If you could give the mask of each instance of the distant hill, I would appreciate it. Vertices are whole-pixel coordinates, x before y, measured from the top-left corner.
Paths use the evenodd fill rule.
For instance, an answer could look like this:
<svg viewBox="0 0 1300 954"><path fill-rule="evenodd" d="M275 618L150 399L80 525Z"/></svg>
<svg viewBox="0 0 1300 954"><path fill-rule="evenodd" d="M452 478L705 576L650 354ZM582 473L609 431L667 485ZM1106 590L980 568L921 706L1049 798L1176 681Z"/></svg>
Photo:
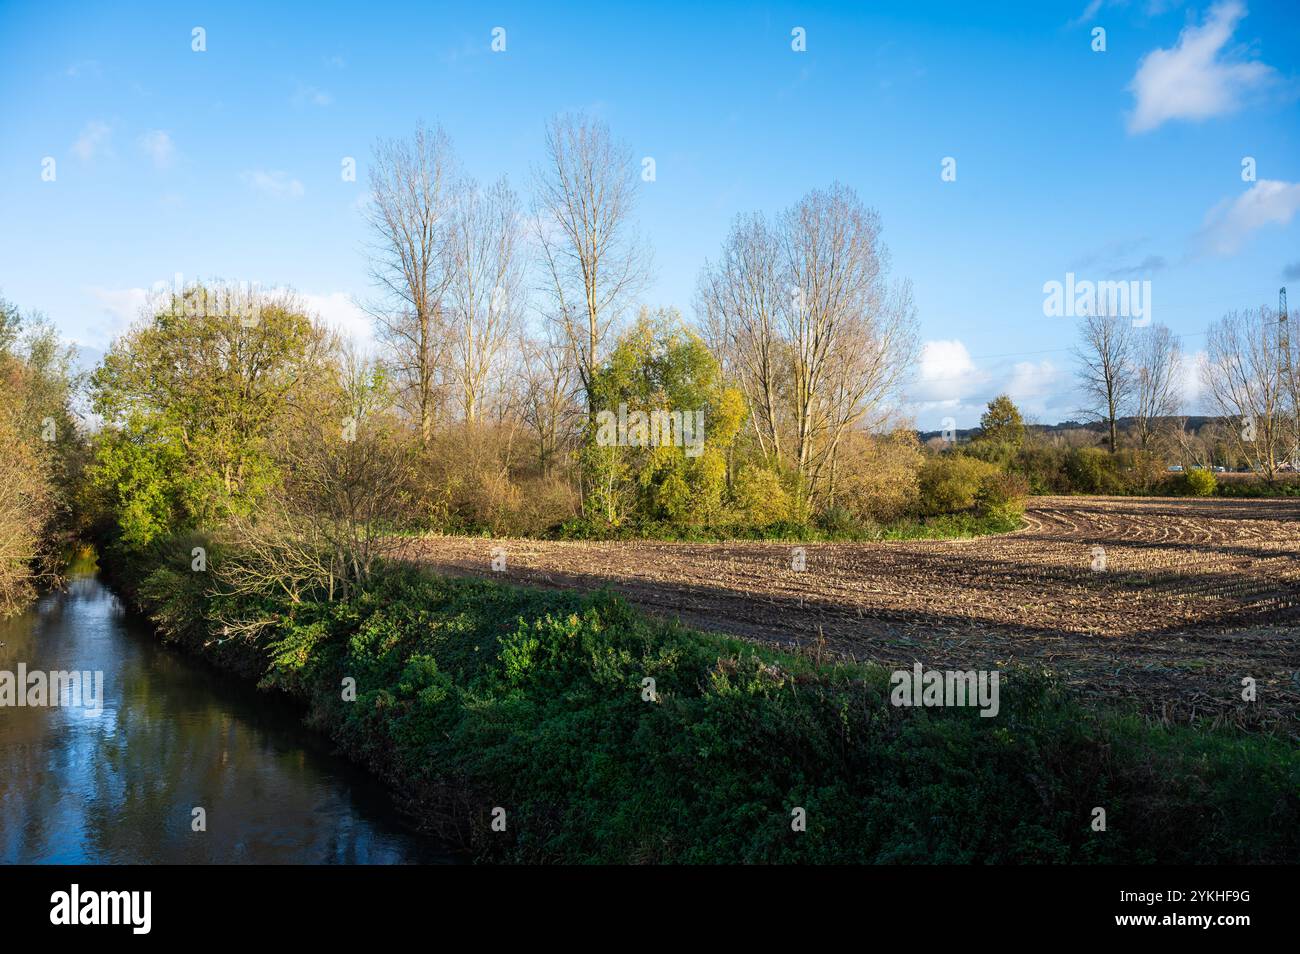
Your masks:
<svg viewBox="0 0 1300 954"><path fill-rule="evenodd" d="M1025 424L1027 433L1046 434L1082 430L1095 432L1099 435L1104 435L1108 428L1106 421L1084 422L1071 420L1053 424ZM1181 416L1177 418L1165 418L1160 421L1185 421L1185 426L1194 432L1198 431L1205 425L1221 419L1209 416ZM955 433L956 439L959 443L968 441L978 436L981 429L976 428L958 429ZM916 431L919 440L923 443L932 439L944 437L942 430ZM1132 429L1136 422L1135 418L1127 417L1116 420L1119 431L1126 432Z"/></svg>

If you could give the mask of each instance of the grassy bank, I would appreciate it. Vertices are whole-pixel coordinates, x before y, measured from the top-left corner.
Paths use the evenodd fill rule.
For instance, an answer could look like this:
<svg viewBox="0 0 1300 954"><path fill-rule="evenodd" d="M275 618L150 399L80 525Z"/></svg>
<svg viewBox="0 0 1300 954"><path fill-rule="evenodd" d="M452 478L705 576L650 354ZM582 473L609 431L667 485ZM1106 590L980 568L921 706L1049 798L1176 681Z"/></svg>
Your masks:
<svg viewBox="0 0 1300 954"><path fill-rule="evenodd" d="M149 557L117 563L116 579L154 620L163 636L304 703L310 722L395 787L425 825L483 860L593 862L1276 862L1300 860L1300 755L1289 742L1268 736L1159 726L1132 714L1082 707L1043 673L1012 672L1003 680L1000 715L982 719L975 709L904 709L889 705L888 673L878 668L821 662L651 620L609 594L586 597L425 575L411 568L389 567L352 599L331 604L231 601L209 595L209 575L190 571L189 541L177 541ZM1093 808L1105 808L1107 831L1092 831ZM790 828L795 807L806 809L807 831ZM492 830L493 809L505 809L505 831ZM356 680L355 702L342 698L346 679ZM647 678L654 679L657 701L645 701ZM240 633L248 620L262 625L254 634Z"/></svg>

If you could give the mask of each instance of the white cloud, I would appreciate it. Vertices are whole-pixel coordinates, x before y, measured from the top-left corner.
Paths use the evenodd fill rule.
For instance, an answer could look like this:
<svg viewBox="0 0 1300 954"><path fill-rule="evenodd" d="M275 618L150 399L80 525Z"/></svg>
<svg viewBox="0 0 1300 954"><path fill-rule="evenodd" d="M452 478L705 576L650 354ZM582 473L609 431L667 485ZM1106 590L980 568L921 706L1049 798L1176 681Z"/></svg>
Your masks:
<svg viewBox="0 0 1300 954"><path fill-rule="evenodd" d="M319 316L322 321L345 338L355 343L364 351L372 350L374 342L373 327L370 317L355 304L352 295L339 291L325 294L299 293L297 297L302 300L308 311Z"/></svg>
<svg viewBox="0 0 1300 954"><path fill-rule="evenodd" d="M1208 355L1204 349L1190 354L1184 354L1179 365L1176 383L1180 399L1180 408L1183 413L1194 414L1205 410L1202 399L1203 387L1203 375L1208 362Z"/></svg>
<svg viewBox="0 0 1300 954"><path fill-rule="evenodd" d="M988 375L976 367L965 345L959 340L933 340L923 343L916 382L910 391L913 399L928 403L953 402L969 397L987 383Z"/></svg>
<svg viewBox="0 0 1300 954"><path fill-rule="evenodd" d="M1224 0L1211 8L1203 25L1184 27L1173 49L1157 48L1143 57L1129 87L1137 101L1128 123L1130 133L1147 132L1171 119L1202 120L1232 112L1239 108L1244 95L1270 81L1276 72L1264 63L1251 60L1230 61L1222 55L1238 23L1248 12L1241 0Z"/></svg>
<svg viewBox="0 0 1300 954"><path fill-rule="evenodd" d="M87 344L106 346L111 339L125 330L138 318L149 299L149 291L143 288L108 289L100 287L92 287L87 290L101 308L101 317L108 318L108 322L98 323L77 339Z"/></svg>
<svg viewBox="0 0 1300 954"><path fill-rule="evenodd" d="M1074 27L1089 22L1096 16L1104 4L1104 0L1091 0L1079 15L1079 16L1069 22L1069 26Z"/></svg>
<svg viewBox="0 0 1300 954"><path fill-rule="evenodd" d="M291 103L297 107L308 105L323 107L332 105L332 96L326 91L314 86L298 83L296 88L291 98Z"/></svg>
<svg viewBox="0 0 1300 954"><path fill-rule="evenodd" d="M170 167L174 159L175 153L175 145L169 134L165 131L159 130L150 130L140 136L137 142L141 150L150 157L156 168L163 169Z"/></svg>
<svg viewBox="0 0 1300 954"><path fill-rule="evenodd" d="M301 182L282 171L250 170L242 173L241 179L256 191L273 198L299 198L306 192Z"/></svg>
<svg viewBox="0 0 1300 954"><path fill-rule="evenodd" d="M1076 27L1090 21L1104 8L1128 7L1131 0L1090 0L1079 16L1069 22L1067 26ZM1185 0L1148 0L1139 11L1145 17L1156 17L1182 4Z"/></svg>
<svg viewBox="0 0 1300 954"><path fill-rule="evenodd" d="M1029 420L1044 423L1057 423L1072 416L1076 405L1071 374L1057 366L1052 360L1020 361L1013 364L1005 374L1001 387L989 391L990 398L994 393L1007 393Z"/></svg>
<svg viewBox="0 0 1300 954"><path fill-rule="evenodd" d="M87 123L79 136L72 146L72 151L84 162L88 162L99 154L111 154L111 126L100 120L94 120Z"/></svg>
<svg viewBox="0 0 1300 954"><path fill-rule="evenodd" d="M375 342L371 318L355 304L351 294L341 291L325 293L293 293L309 314L315 315L326 325L357 345L364 352L374 351ZM108 322L97 324L89 333L79 338L87 343L106 345L111 338L123 331L138 319L155 294L169 292L172 282L165 282L160 285L161 292L138 287L117 289L92 287L87 290L97 303ZM265 288L257 287L258 293L271 297L291 290L277 287Z"/></svg>
<svg viewBox="0 0 1300 954"><path fill-rule="evenodd" d="M1004 389L1016 403L1040 409L1044 406L1045 399L1054 396L1055 391L1061 385L1059 369L1049 360L1044 360L1038 363L1026 361L1018 362L1014 365L1009 379Z"/></svg>
<svg viewBox="0 0 1300 954"><path fill-rule="evenodd" d="M1274 180L1259 180L1234 200L1225 200L1214 207L1207 215L1200 237L1202 250L1217 255L1231 255L1237 252L1253 232L1267 225L1287 225L1300 209L1300 184Z"/></svg>

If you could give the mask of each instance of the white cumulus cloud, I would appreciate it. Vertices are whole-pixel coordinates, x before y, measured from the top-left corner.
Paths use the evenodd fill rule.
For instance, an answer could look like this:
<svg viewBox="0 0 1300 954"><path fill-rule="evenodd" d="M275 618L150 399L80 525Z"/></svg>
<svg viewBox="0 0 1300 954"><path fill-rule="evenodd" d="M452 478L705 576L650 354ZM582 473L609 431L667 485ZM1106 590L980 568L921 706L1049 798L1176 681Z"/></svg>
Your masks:
<svg viewBox="0 0 1300 954"><path fill-rule="evenodd" d="M1042 407L1043 400L1051 396L1061 386L1060 373L1054 364L1047 359L1040 362L1021 361L1016 363L1013 367L1005 389L1015 402Z"/></svg>
<svg viewBox="0 0 1300 954"><path fill-rule="evenodd" d="M1180 407L1183 413L1193 414L1206 412L1206 405L1204 401L1204 376L1208 361L1207 353L1204 349L1184 355L1179 365L1176 383L1180 399Z"/></svg>
<svg viewBox="0 0 1300 954"><path fill-rule="evenodd" d="M1136 100L1128 125L1131 134L1149 131L1170 120L1202 120L1236 111L1246 94L1270 82L1276 73L1271 67L1259 61L1246 59L1231 60L1224 51L1239 22L1248 13L1241 0L1227 0L1212 6L1203 25L1184 27L1173 49L1157 48L1143 57L1129 87Z"/></svg>
<svg viewBox="0 0 1300 954"><path fill-rule="evenodd" d="M81 343L105 347L116 336L120 334L139 318L149 299L149 290L137 287L116 289L99 287L91 287L86 290L100 308L100 319L84 329L75 329L75 336Z"/></svg>
<svg viewBox="0 0 1300 954"><path fill-rule="evenodd" d="M987 382L989 376L976 366L963 342L955 340L933 340L925 342L921 351L916 382L910 392L913 399L928 402L956 401L970 396Z"/></svg>
<svg viewBox="0 0 1300 954"><path fill-rule="evenodd" d="M1252 233L1267 225L1287 225L1300 209L1300 184L1274 180L1259 180L1234 200L1225 200L1214 207L1207 215L1201 234L1202 250L1217 255L1233 255L1241 248Z"/></svg>

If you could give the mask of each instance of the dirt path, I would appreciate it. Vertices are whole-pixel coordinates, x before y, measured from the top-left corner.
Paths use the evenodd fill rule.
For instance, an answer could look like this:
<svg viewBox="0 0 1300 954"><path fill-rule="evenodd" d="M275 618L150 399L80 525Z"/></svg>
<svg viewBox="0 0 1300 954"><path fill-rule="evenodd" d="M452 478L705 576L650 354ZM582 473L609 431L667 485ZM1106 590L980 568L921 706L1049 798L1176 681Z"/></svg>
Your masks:
<svg viewBox="0 0 1300 954"><path fill-rule="evenodd" d="M650 612L679 618L689 625L786 645L815 643L822 633L830 649L887 664L969 669L1014 662L1048 665L1087 692L1129 696L1175 720L1211 712L1246 722L1288 723L1294 733L1300 718L1300 501L1034 497L1021 532L973 540L804 545L805 570L794 570L794 545L770 543L571 542L432 537L410 543L405 555L447 573L488 575L493 547L504 548L511 582L584 589L608 586ZM1259 702L1241 702L1241 679L1257 680Z"/></svg>

